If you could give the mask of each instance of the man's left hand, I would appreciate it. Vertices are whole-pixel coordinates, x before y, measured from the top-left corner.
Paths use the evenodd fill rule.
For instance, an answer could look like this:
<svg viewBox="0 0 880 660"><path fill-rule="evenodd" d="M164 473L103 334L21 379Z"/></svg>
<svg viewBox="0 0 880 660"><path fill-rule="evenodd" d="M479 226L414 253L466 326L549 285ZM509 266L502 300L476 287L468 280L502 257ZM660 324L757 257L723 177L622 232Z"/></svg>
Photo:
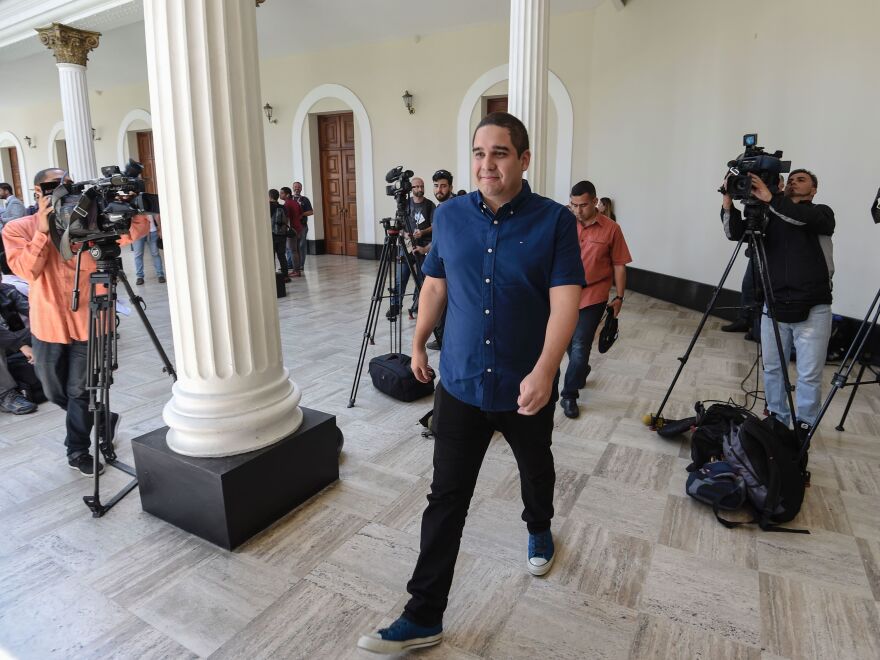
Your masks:
<svg viewBox="0 0 880 660"><path fill-rule="evenodd" d="M534 415L538 412L546 405L549 400L553 383L553 375L547 376L544 374L533 370L521 381L520 388L520 395L517 400L519 406L518 413L522 415Z"/></svg>
<svg viewBox="0 0 880 660"><path fill-rule="evenodd" d="M623 300L620 298L616 298L609 304L612 308L614 312L614 318L618 317L621 310Z"/></svg>
<svg viewBox="0 0 880 660"><path fill-rule="evenodd" d="M35 360L32 349L29 345L25 345L20 348L21 353L26 357L28 363L32 365L35 363Z"/></svg>
<svg viewBox="0 0 880 660"><path fill-rule="evenodd" d="M770 202L772 198L772 194L768 187L758 176L753 173L749 173L752 183L752 193L754 197L764 202Z"/></svg>
<svg viewBox="0 0 880 660"><path fill-rule="evenodd" d="M422 234L422 230L417 228L413 231L413 233L412 234L414 238L420 238Z"/></svg>

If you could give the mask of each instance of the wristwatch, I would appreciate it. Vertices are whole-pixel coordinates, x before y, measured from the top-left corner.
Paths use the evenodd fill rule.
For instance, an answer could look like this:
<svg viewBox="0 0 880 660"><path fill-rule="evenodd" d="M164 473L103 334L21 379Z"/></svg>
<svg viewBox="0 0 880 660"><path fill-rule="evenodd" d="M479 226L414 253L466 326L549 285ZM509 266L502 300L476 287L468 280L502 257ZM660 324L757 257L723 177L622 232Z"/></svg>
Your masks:
<svg viewBox="0 0 880 660"><path fill-rule="evenodd" d="M622 303L624 301L624 297L619 295L616 295L612 300L611 302L615 302L614 301L619 299Z"/></svg>

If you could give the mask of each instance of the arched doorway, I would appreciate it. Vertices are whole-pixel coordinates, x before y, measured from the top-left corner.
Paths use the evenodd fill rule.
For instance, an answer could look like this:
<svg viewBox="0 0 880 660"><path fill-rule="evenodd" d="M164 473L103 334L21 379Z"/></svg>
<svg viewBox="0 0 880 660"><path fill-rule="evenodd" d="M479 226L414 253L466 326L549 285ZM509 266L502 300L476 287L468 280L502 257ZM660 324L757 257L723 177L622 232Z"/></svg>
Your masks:
<svg viewBox="0 0 880 660"><path fill-rule="evenodd" d="M48 156L48 161L53 167L68 171L69 167L65 135L63 120L55 123L49 133L49 138L47 142Z"/></svg>
<svg viewBox="0 0 880 660"><path fill-rule="evenodd" d="M302 100L294 117L292 131L293 179L303 183L305 192L312 200L315 212L310 231L310 241L325 246L328 238L325 234L325 218L332 208L325 208L325 197L331 205L336 191L328 197L324 187L347 185L349 190L340 192L347 196L349 218L356 213L355 236L357 250L371 250L376 238L374 205L375 185L373 173L372 133L369 118L363 103L352 91L342 85L324 84L313 89ZM321 143L322 123L327 131L341 130L337 141L328 140L329 150L339 149L336 163L327 163L322 168ZM321 176L328 166L344 168L354 176L335 182ZM342 122L335 128L329 128L335 122ZM329 118L334 116L341 117L335 120Z"/></svg>
<svg viewBox="0 0 880 660"><path fill-rule="evenodd" d="M27 206L29 202L29 183L26 172L23 147L17 136L10 132L1 132L0 137L0 180L7 182L13 187L14 193Z"/></svg>
<svg viewBox="0 0 880 660"><path fill-rule="evenodd" d="M125 116L120 125L117 141L117 156L119 165L123 167L131 157L141 163L144 167L143 177L145 182L146 191L150 193L157 193L155 178L155 161L153 145L152 122L150 113L141 109L134 109Z"/></svg>

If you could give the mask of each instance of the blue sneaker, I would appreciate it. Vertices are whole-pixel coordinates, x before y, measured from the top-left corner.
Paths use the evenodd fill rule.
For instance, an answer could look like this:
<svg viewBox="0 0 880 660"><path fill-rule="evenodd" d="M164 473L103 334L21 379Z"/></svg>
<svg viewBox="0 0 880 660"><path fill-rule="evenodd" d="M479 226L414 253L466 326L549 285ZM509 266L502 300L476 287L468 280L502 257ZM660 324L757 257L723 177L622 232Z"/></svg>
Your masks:
<svg viewBox="0 0 880 660"><path fill-rule="evenodd" d="M361 636L358 642L358 647L371 652L385 654L393 654L420 648L432 646L440 643L442 639L442 625L427 627L418 625L401 616L387 628L381 629L376 632Z"/></svg>
<svg viewBox="0 0 880 660"><path fill-rule="evenodd" d="M554 560L554 546L551 530L547 530L543 532L529 535L527 569L533 575L540 576L549 572Z"/></svg>

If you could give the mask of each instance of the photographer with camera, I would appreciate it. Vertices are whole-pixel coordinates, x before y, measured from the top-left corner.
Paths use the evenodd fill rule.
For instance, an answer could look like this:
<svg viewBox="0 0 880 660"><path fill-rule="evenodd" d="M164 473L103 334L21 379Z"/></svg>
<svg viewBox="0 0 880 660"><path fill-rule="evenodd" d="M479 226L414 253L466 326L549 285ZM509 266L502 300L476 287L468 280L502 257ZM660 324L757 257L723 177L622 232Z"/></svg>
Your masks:
<svg viewBox="0 0 880 660"><path fill-rule="evenodd" d="M773 192L759 175L749 171L752 203L765 205L764 243L767 257L767 267L784 354L781 363L772 326L765 305L761 326L761 341L764 366L764 386L768 411L786 425L792 422L782 370L786 369L793 344L797 353L796 417L795 426L804 436L815 422L820 406L822 369L825 363L832 322L831 314L833 265L831 237L835 228L834 212L828 206L813 203L818 184L817 177L806 169L796 169L791 172L784 190ZM721 217L726 235L731 240L739 240L748 228L742 214L734 205L728 187L729 173L721 189L723 195Z"/></svg>
<svg viewBox="0 0 880 660"><path fill-rule="evenodd" d="M425 197L425 184L423 178L415 177L411 179L412 187L412 196L409 202L409 212L405 219L404 236L412 241L412 264L417 274L421 274L421 266L430 247L430 238L432 230L432 220L435 207L434 203ZM402 308L411 269L402 260L397 269L398 274L397 293L391 300L391 305L386 315L389 319L397 316ZM418 292L415 292L411 312L417 308Z"/></svg>
<svg viewBox="0 0 880 660"><path fill-rule="evenodd" d="M34 179L37 201L37 213L9 222L3 229L3 240L10 269L30 284L30 312L33 354L37 373L48 399L66 411L66 446L69 467L89 476L93 475L93 459L90 453L93 416L89 409L89 397L85 387L87 374L87 342L89 335L89 305L80 305L76 311L71 311L71 292L76 272L76 260L65 260L50 235L50 227L55 221L55 212L51 205L52 191L60 185L73 184L62 169L53 168L39 171ZM129 234L121 236L120 244L126 244L148 234L149 226L146 216L136 215L132 218ZM86 251L81 255L80 276L85 283L96 269L94 258ZM99 441L112 441L120 418L114 412L110 429L98 429ZM104 465L98 463L99 473Z"/></svg>

